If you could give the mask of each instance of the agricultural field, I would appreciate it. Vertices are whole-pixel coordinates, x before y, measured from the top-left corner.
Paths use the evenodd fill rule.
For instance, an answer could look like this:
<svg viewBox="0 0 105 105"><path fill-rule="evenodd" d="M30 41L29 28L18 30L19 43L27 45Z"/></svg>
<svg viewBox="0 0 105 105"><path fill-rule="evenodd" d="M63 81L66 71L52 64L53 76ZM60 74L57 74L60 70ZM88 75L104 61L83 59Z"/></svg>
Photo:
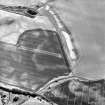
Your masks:
<svg viewBox="0 0 105 105"><path fill-rule="evenodd" d="M80 58L77 63L77 64L74 69L74 71L76 74L81 76L84 77L92 79L104 78L105 76L105 12L104 14L105 6L105 1L101 0L61 0L63 1L60 0L56 1L54 6L67 26L70 30L72 32L75 42L80 54Z"/></svg>
<svg viewBox="0 0 105 105"><path fill-rule="evenodd" d="M51 5L52 5L60 16L62 20L63 20L65 24L72 33L73 37L74 37L75 43L76 46L79 51L80 58L77 62L77 64L74 68L73 72L77 75L91 79L93 79L104 78L105 68L104 70L105 60L105 54L104 56L105 50L105 46L104 48L105 42L105 29L104 31L105 23L105 15L104 11L105 7L105 2L101 0L87 0L89 1L83 0L52 0L50 4ZM14 27L14 34L20 33L24 31L18 27L21 27L25 29L25 30L31 28L38 27L39 24L44 24L44 27L48 26L51 30L51 24L47 23L44 23L42 18L37 21L39 22L37 25L36 23L34 24L33 20L30 19L19 15L15 16L16 15L12 14L12 18L15 20L13 25L12 26L8 26L10 27L10 31L8 32L9 31L4 32L5 30L2 26L1 28L2 32L0 32L1 33L5 33L8 34L12 29L12 32ZM30 2L27 0L13 0L15 1L9 0L7 3L6 0L0 0L1 5L2 4L9 5L16 5L30 6L36 4L34 3L38 3L38 0L31 0L31 2ZM8 19L2 17L4 15L1 15L2 19L1 17L0 21L1 20L0 24L3 24L3 21L7 20L10 18L8 18L11 14L8 16L7 17ZM14 43L16 42L16 38L13 37L12 43ZM1 12L0 14L3 14L4 12L3 13ZM39 21L43 22L43 23L39 23L41 22ZM6 29L9 27L5 27ZM8 40L8 38L5 39ZM18 35L13 35L16 36ZM10 19L12 21L11 18Z"/></svg>
<svg viewBox="0 0 105 105"><path fill-rule="evenodd" d="M16 105L26 101L27 102L21 105L37 104L38 100L38 105L50 105L50 103L46 101L45 104L43 102L45 97L49 99L58 105L69 105L67 104L74 105L104 105L105 103L105 43L105 1L101 0L48 0L50 5L53 7L58 14L65 25L72 34L76 48L78 49L79 57L75 65L72 69L72 74L68 68L65 62L61 49L61 47L57 38L58 33L55 32L55 29L51 23L46 17L42 16L37 16L36 18L32 19L28 17L17 14L4 11L0 10L0 87L0 92L1 98L0 105L8 105ZM24 6L33 7L37 4L39 0L0 0L0 5L19 6ZM12 103L14 99L16 102ZM41 0L44 2L47 0ZM26 96L33 96L29 97ZM5 97L2 96L5 95Z"/></svg>

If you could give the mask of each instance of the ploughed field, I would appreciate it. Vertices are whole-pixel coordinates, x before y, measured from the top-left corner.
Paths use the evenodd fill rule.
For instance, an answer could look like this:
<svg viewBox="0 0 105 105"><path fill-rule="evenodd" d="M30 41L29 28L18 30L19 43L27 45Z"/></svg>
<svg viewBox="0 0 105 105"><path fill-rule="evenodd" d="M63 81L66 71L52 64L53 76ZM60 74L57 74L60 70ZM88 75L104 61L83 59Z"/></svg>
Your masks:
<svg viewBox="0 0 105 105"><path fill-rule="evenodd" d="M26 31L20 36L18 41L16 45L10 44L11 43L0 42L0 77L2 82L5 82L12 85L19 86L26 89L35 91L46 83L52 79L56 77L61 76L68 72L68 70L59 44L56 36L57 34L56 32L47 30L37 29L33 29L35 30L28 30Z"/></svg>
<svg viewBox="0 0 105 105"><path fill-rule="evenodd" d="M91 0L86 1L82 0L62 0L62 2L59 0L55 0L52 4L60 16L61 18L70 30L72 32L76 46L79 52L80 58L77 62L77 65L75 66L73 72L74 70L75 74L89 79L97 79L104 78L104 74L105 70L104 71L105 57L104 53L105 51L105 46L104 48L105 43L105 39L104 25L105 21L104 16L104 6L105 2L103 1L95 0L97 1ZM45 25L44 26L45 28L50 26L50 30L52 26L47 24L48 23L44 23L42 19L38 24L37 24L30 20L30 19L20 16L17 15L18 18L15 17L14 14L12 14L15 19L15 24L14 24L8 27L12 31L10 32L14 31L14 34L16 34L19 30L19 33L23 32L22 28L20 31L20 26L26 30L30 28L38 27L42 25L42 21ZM7 26L4 30L1 26L2 32L0 33L5 33L5 29L9 29L8 28ZM11 37L15 38L14 39L15 43L17 38L13 37L15 36L19 36L20 35L12 35ZM7 36L11 33L7 31L6 34ZM1 24L3 24L3 17L1 20ZM8 42L8 38L4 38L7 40ZM4 21L7 19L7 20L9 19L5 18ZM9 17L8 14L7 17Z"/></svg>
<svg viewBox="0 0 105 105"><path fill-rule="evenodd" d="M45 84L45 88L46 87L44 91L38 93L44 96L52 101L58 105L69 105L67 104L76 105L105 105L105 92L104 94L105 86L105 81L104 79L105 75L105 71L104 67L105 63L105 32L104 28L105 22L104 16L105 2L100 0L55 0L52 4L70 31L71 31L74 38L75 44L78 50L80 57L77 63L73 69L73 73L78 77L72 76L67 78L68 69L65 63L65 60L62 54L61 47L57 38L57 34L54 30L51 23L44 17L39 17L34 20L26 17L6 12L0 10L0 17L1 15L0 24L0 64L0 81L13 85L18 86L27 90L36 91ZM55 86L55 88L52 84L52 89L47 91L46 83L51 80L57 76L59 81L52 82ZM28 103L22 105L27 105L31 102ZM64 78L63 75L67 75ZM44 18L44 22L43 19Z"/></svg>

